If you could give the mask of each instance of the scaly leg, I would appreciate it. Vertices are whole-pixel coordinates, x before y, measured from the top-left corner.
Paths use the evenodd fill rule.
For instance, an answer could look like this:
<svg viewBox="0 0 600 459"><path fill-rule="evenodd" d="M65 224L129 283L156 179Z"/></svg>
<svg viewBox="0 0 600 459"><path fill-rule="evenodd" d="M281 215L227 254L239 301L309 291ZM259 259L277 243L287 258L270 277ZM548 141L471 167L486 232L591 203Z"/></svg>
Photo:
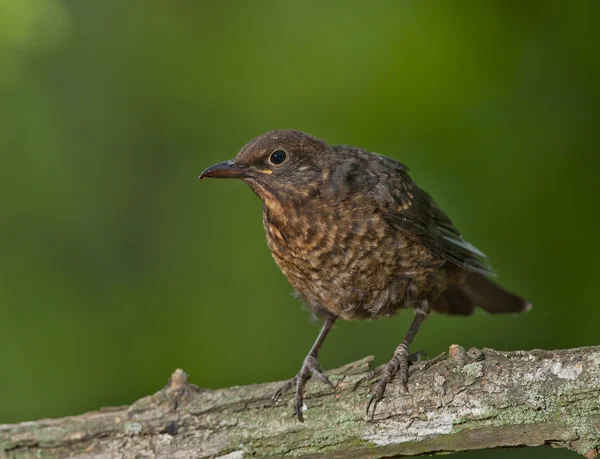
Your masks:
<svg viewBox="0 0 600 459"><path fill-rule="evenodd" d="M415 316L404 339L396 349L393 358L387 363L383 369L382 376L372 393L367 408L367 416L369 416L369 412L372 405L372 410L371 417L374 417L376 411L377 405L383 397L387 385L392 377L400 372L401 381L405 388L408 380L408 358L410 346L421 325L428 315L429 309L427 301L424 301L419 308L414 309Z"/></svg>
<svg viewBox="0 0 600 459"><path fill-rule="evenodd" d="M283 384L273 396L273 400L277 403L281 398L283 393L295 386L296 390L294 400L294 404L295 412L300 422L304 421L302 412L304 388L307 381L313 376L327 384L333 389L335 388L327 376L324 375L320 366L317 360L318 352L324 341L328 333L331 329L336 319L335 317L327 318L321 329L317 338L305 359L299 373L295 377Z"/></svg>

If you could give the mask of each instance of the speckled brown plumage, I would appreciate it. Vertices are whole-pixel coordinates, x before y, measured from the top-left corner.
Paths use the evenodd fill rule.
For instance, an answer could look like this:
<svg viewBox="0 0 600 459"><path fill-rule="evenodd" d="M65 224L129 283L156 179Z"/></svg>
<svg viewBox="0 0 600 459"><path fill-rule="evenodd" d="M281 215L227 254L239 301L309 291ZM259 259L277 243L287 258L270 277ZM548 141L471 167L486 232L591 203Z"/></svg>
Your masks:
<svg viewBox="0 0 600 459"><path fill-rule="evenodd" d="M408 348L420 325L431 309L438 312L467 315L478 305L490 312L519 312L527 309L528 303L485 278L493 273L482 253L464 240L445 213L439 209L430 196L414 183L404 165L393 159L353 147L333 146L300 131L280 130L267 132L245 145L234 160L218 164L206 170L200 177L237 177L247 182L264 203L263 219L268 245L277 264L304 301L326 322L298 375L283 390L296 385L295 412L302 421L302 395L305 382L312 375L330 384L318 365L317 354L321 344L336 319L369 319L392 315L400 309L413 308L415 319L407 335L384 370L372 398L374 412L389 380L398 371L406 383Z"/></svg>

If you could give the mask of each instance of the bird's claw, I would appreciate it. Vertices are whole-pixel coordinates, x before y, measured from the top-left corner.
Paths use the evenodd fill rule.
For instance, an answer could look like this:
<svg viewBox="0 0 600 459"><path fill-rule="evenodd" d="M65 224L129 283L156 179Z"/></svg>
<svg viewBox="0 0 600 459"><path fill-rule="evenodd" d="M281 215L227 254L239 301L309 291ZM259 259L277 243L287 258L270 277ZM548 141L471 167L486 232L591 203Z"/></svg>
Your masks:
<svg viewBox="0 0 600 459"><path fill-rule="evenodd" d="M372 394L367 405L366 414L368 419L373 419L379 402L383 397L383 393L379 394ZM373 409L371 411L371 407L372 405Z"/></svg>
<svg viewBox="0 0 600 459"><path fill-rule="evenodd" d="M371 371L357 381L352 387L351 391L355 391L364 383L372 380L378 377L383 373L386 366L383 365ZM421 361L423 357L427 357L429 355L424 351L417 351L417 352L409 354L407 358L407 362L411 363Z"/></svg>
<svg viewBox="0 0 600 459"><path fill-rule="evenodd" d="M296 383L297 376L295 376L295 377L287 381L281 385L273 395L271 398L273 402L277 404L281 399L284 393L286 392L293 387Z"/></svg>
<svg viewBox="0 0 600 459"><path fill-rule="evenodd" d="M293 378L282 385L275 393L271 399L277 404L281 399L283 394L295 386L294 405L294 412L300 422L304 421L303 415L304 389L306 383L311 377L311 376L328 385L333 390L335 390L335 386L323 372L318 362L314 356L308 355L304 362L299 373Z"/></svg>
<svg viewBox="0 0 600 459"><path fill-rule="evenodd" d="M357 387L366 380L370 380L377 376L381 375L381 378L373 390L368 402L366 410L367 418L373 419L375 415L378 403L383 399L386 388L391 379L398 373L400 373L400 382L405 393L409 393L407 385L408 379L408 369L409 363L421 360L421 357L428 355L423 351L418 351L408 355L401 353L395 355L386 365L379 367L361 379L354 385L352 390L356 390Z"/></svg>
<svg viewBox="0 0 600 459"><path fill-rule="evenodd" d="M385 367L381 366L376 368L376 369L369 372L355 383L352 388L351 391L356 391L360 385L361 385L367 381L371 381L382 374L384 368Z"/></svg>

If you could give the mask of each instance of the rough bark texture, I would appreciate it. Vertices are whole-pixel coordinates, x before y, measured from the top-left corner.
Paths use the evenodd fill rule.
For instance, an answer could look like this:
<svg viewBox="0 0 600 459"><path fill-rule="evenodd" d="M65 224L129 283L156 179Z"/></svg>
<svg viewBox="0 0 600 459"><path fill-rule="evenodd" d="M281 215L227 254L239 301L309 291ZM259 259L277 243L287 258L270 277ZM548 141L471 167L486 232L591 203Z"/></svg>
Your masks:
<svg viewBox="0 0 600 459"><path fill-rule="evenodd" d="M164 389L127 407L109 408L75 417L0 426L0 458L57 458L66 457L104 459L115 458L195 458L216 457L232 459L253 456L279 457L283 456L375 458L503 447L550 445L572 449L589 458L595 457L600 447L600 346L556 351L505 352L472 349L468 352L454 344L448 353L411 366L408 394L397 384L390 385L374 419L365 420L365 409L371 383L365 383L353 392L352 387L368 369L370 357L328 373L338 389L334 392L320 382L310 381L307 389L305 423L301 424L291 414L290 395L277 407L269 400L279 383L272 383L215 390L202 390L188 384L186 374L178 369Z"/></svg>

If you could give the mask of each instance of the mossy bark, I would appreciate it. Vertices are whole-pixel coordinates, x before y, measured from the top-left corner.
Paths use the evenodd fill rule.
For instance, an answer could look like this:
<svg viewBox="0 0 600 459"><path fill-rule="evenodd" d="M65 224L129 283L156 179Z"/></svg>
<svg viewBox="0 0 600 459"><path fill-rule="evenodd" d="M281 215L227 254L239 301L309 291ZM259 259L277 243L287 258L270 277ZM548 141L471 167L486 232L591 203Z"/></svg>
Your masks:
<svg viewBox="0 0 600 459"><path fill-rule="evenodd" d="M367 372L371 357L329 372L337 391L315 381L307 385L305 423L300 423L292 417L291 396L277 406L269 399L280 383L272 383L215 390L202 390L188 383L186 374L177 370L165 388L126 407L110 408L73 417L0 426L0 458L56 458L67 457L105 459L114 458L223 458L299 456L303 457L375 458L505 447L549 445L572 449L593 459L600 449L600 347L552 351L506 352L473 349L468 352L454 344L448 352L429 361L419 362L411 366L408 394L397 384L390 385L374 419L364 418L371 382L352 391L353 384Z"/></svg>

